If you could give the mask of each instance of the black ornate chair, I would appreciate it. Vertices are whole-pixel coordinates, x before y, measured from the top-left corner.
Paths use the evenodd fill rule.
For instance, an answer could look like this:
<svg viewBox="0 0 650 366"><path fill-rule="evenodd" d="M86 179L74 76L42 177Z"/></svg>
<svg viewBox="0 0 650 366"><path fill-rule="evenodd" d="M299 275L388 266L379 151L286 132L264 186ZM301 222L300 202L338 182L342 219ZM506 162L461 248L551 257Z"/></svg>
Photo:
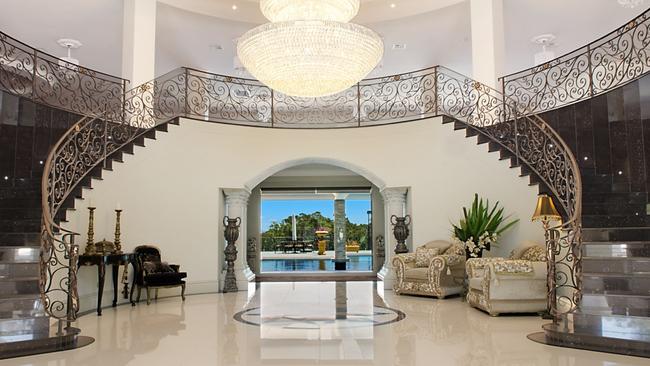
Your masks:
<svg viewBox="0 0 650 366"><path fill-rule="evenodd" d="M153 246L143 245L135 248L133 262L134 270L134 279L130 295L130 300L133 306L140 301L141 290L144 287L147 293L147 306L151 301L151 289L155 289L155 298L157 301L158 295L158 290L161 288L181 287L181 295L183 302L185 299L185 282L183 279L187 277L187 273L179 271L179 265L170 265L161 261L160 250ZM133 301L133 297L136 286L138 291L136 301Z"/></svg>

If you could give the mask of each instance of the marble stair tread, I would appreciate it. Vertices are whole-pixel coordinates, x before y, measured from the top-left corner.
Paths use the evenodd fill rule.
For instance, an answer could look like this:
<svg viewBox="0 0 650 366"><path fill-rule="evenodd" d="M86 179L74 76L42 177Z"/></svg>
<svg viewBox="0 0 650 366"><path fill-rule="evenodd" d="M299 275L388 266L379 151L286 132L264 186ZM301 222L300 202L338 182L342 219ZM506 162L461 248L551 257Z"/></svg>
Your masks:
<svg viewBox="0 0 650 366"><path fill-rule="evenodd" d="M583 271L583 276L596 277L618 277L629 278L630 276L637 277L641 277L650 279L650 272L644 271L634 271L622 273L620 272L607 272Z"/></svg>
<svg viewBox="0 0 650 366"><path fill-rule="evenodd" d="M604 228L583 228L582 237L584 242L610 242L633 241L650 241L650 227L620 227Z"/></svg>
<svg viewBox="0 0 650 366"><path fill-rule="evenodd" d="M50 326L50 318L44 314L37 314L34 316L16 317L0 319L0 336L9 333L20 331L30 331L37 332L47 330Z"/></svg>
<svg viewBox="0 0 650 366"><path fill-rule="evenodd" d="M40 247L36 246L4 246L0 248L0 264L7 263L38 263L40 254Z"/></svg>
<svg viewBox="0 0 650 366"><path fill-rule="evenodd" d="M0 334L0 359L16 357L65 350L75 348L81 345L92 343L93 339L87 339L81 342L84 344L78 344L79 337L79 329L73 328L64 329L60 335L56 326L52 326L36 332L32 331L22 331L8 332L5 334Z"/></svg>
<svg viewBox="0 0 650 366"><path fill-rule="evenodd" d="M614 259L621 258L633 258L637 259L642 258L650 258L650 241L624 241L620 242L583 242L583 247L582 251L583 255L583 259L587 258Z"/></svg>
<svg viewBox="0 0 650 366"><path fill-rule="evenodd" d="M619 343L615 341L621 341L632 342L627 346L636 346L646 350L650 355L650 334L643 334L624 332L618 332L603 330L575 328L569 327L568 329L561 325L547 324L543 326L544 330L556 332L568 335L580 336L582 342L588 344L586 337L593 337L593 341L599 341L602 347L602 343L614 342L615 345Z"/></svg>

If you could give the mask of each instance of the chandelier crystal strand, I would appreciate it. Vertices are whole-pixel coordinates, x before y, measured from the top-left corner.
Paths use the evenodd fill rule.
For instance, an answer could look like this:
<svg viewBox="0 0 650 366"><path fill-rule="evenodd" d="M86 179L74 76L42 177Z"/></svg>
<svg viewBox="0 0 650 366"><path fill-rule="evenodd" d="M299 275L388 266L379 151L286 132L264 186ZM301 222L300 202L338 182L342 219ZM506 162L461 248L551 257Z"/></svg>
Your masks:
<svg viewBox="0 0 650 366"><path fill-rule="evenodd" d="M237 47L238 57L249 72L259 80L271 88L287 95L298 97L319 97L335 94L352 86L371 72L380 61L384 50L383 41L376 33L366 27L346 22L355 16L359 8L359 0L261 0L260 7L263 12L272 22L250 30L240 38Z"/></svg>
<svg viewBox="0 0 650 366"><path fill-rule="evenodd" d="M360 0L260 0L260 8L263 14L269 21L274 22L301 20L328 20L342 22L348 22L356 16L358 12L360 4Z"/></svg>

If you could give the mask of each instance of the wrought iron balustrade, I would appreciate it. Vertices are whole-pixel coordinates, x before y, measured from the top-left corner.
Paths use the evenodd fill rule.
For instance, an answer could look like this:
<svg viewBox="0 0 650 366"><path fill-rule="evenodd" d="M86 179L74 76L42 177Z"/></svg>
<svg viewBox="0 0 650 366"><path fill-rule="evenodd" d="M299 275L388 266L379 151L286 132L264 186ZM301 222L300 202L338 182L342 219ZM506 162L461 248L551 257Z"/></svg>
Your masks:
<svg viewBox="0 0 650 366"><path fill-rule="evenodd" d="M57 108L83 115L97 115L106 109L116 111L122 109L123 94L126 90L128 81L111 75L73 64L36 49L0 31L0 88L10 93Z"/></svg>
<svg viewBox="0 0 650 366"><path fill-rule="evenodd" d="M650 70L650 9L646 11L631 21L599 39L574 51L538 66L505 76L501 79L505 96L517 102L522 109L531 113L539 113L551 110L602 94L639 78Z"/></svg>
<svg viewBox="0 0 650 366"><path fill-rule="evenodd" d="M6 37L0 43L1 88L64 109L87 115L70 129L53 148L44 167L43 184L43 230L41 268L41 286L44 300L51 315L61 319L74 320L78 307L76 284L76 258L79 249L73 242L74 234L57 225L54 219L78 184L96 167L105 162L107 157L152 128L179 117L213 122L260 127L289 128L345 128L375 126L419 120L436 116L450 116L477 130L508 151L521 163L533 170L557 200L566 215L565 224L555 229L562 240L568 270L557 276L557 287L552 290L570 300L570 309L579 302L581 182L577 164L570 150L554 130L519 101L444 67L435 67L398 75L364 80L349 89L335 95L322 98L296 98L277 93L255 80L218 75L188 68L180 68L125 92L124 83L104 81L91 83L85 89L80 84L86 74L77 69L68 87L59 87L59 81L47 85L58 86L42 96L34 86L40 82L24 82L20 76L48 75L29 63L38 64L21 43ZM119 89L106 88L107 85L121 85Z"/></svg>

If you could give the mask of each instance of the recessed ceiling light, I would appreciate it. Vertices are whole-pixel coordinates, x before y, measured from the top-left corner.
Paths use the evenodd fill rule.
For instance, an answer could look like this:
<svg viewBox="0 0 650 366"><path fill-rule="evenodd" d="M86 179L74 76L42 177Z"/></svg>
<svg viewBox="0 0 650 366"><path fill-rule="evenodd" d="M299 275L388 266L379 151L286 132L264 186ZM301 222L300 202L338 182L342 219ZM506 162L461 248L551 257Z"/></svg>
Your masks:
<svg viewBox="0 0 650 366"><path fill-rule="evenodd" d="M400 43L402 44L395 43L397 44L393 44L392 47L393 50L403 50L407 48L407 45L404 43Z"/></svg>
<svg viewBox="0 0 650 366"><path fill-rule="evenodd" d="M237 10L238 8L236 4L233 4L232 6L232 10Z"/></svg>
<svg viewBox="0 0 650 366"><path fill-rule="evenodd" d="M397 5L395 3L391 3L390 6L390 8L396 8Z"/></svg>

